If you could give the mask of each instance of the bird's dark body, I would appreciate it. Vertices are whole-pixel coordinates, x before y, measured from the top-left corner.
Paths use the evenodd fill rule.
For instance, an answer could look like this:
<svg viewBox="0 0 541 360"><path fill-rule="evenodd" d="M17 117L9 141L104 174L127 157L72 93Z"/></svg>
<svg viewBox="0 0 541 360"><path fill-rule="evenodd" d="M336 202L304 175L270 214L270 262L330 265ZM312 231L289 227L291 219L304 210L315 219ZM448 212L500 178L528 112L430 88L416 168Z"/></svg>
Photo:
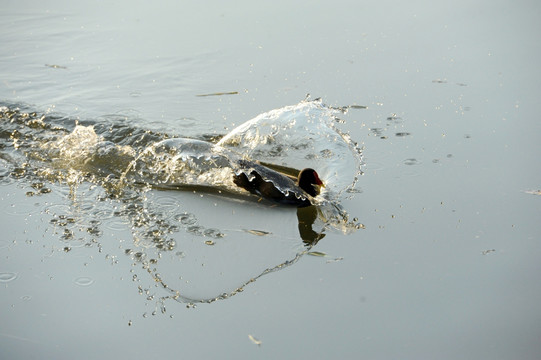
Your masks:
<svg viewBox="0 0 541 360"><path fill-rule="evenodd" d="M236 185L252 193L267 199L278 203L300 207L305 207L311 205L310 196L316 196L318 192L312 191L312 185L307 189L313 193L313 195L308 193L300 184L316 180L304 180L300 176L298 184L289 177L276 171L252 161L240 160L238 163L242 170L235 174L233 180ZM312 183L320 186L321 182L316 175L317 182Z"/></svg>

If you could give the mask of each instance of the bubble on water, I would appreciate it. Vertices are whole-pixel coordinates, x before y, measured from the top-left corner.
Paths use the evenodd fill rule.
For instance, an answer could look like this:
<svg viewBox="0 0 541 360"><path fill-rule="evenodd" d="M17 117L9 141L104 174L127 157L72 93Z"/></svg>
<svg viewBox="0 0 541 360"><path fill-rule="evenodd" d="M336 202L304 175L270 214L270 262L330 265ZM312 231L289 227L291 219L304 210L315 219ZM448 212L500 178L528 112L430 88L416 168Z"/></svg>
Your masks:
<svg viewBox="0 0 541 360"><path fill-rule="evenodd" d="M72 230L68 229L64 229L64 230L61 237L62 240L67 241L74 239L74 234Z"/></svg>
<svg viewBox="0 0 541 360"><path fill-rule="evenodd" d="M157 249L170 251L174 249L176 246L176 242L173 240L170 240L166 241L155 241L156 245L155 246Z"/></svg>
<svg viewBox="0 0 541 360"><path fill-rule="evenodd" d="M196 225L188 226L186 230L190 233L194 234L195 235L202 236L204 232L204 228L200 226Z"/></svg>
<svg viewBox="0 0 541 360"><path fill-rule="evenodd" d="M99 229L97 225L95 225L87 228L86 231L91 235L96 236L100 236L102 235L102 231Z"/></svg>
<svg viewBox="0 0 541 360"><path fill-rule="evenodd" d="M224 232L223 234L219 229L212 228L208 228L210 229L207 229L203 232L204 236L208 237L217 238L221 238L225 236Z"/></svg>
<svg viewBox="0 0 541 360"><path fill-rule="evenodd" d="M5 283L10 282L14 280L18 277L18 274L13 272L0 272L0 281L1 283Z"/></svg>
<svg viewBox="0 0 541 360"><path fill-rule="evenodd" d="M192 225L196 223L197 221L197 220L193 214L189 213L184 213L176 216L174 217L184 225Z"/></svg>
<svg viewBox="0 0 541 360"><path fill-rule="evenodd" d="M74 280L75 284L79 286L86 287L91 285L94 283L94 279L93 279L89 277L79 277Z"/></svg>
<svg viewBox="0 0 541 360"><path fill-rule="evenodd" d="M133 256L134 260L139 261L141 262L145 260L146 256L147 255L142 252L137 252L133 254Z"/></svg>

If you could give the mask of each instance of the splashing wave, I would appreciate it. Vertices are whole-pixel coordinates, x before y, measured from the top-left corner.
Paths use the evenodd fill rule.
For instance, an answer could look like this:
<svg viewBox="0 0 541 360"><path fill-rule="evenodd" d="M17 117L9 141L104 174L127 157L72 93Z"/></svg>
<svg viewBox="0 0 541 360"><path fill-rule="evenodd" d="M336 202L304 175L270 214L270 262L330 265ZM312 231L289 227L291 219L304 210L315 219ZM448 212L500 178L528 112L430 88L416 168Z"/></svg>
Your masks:
<svg viewBox="0 0 541 360"><path fill-rule="evenodd" d="M345 234L357 230L360 226L349 221L348 214L340 205L342 198L352 194L361 171L361 152L356 143L338 128L339 116L345 110L325 106L320 100L306 101L262 114L240 126L216 141L209 141L205 136L196 139L172 138L168 135L133 127L121 116L76 121L65 116L37 113L22 105L0 106L0 184L10 184L16 181L29 181L35 189L42 189L45 180L59 185L49 187L65 193L62 184L69 184L69 196L72 201L51 223L62 228L63 241L73 245L77 241L92 246L103 233L99 228L102 222L109 232L127 225L133 238L132 246L124 252L152 276L152 284L158 284L168 291L168 298L186 302L210 302L232 296L260 277L294 264L322 238L326 229L337 229ZM291 220L292 212L269 207L263 216L251 217L254 209L264 206L256 201L246 203L247 199L258 199L233 184L233 174L250 173L250 167L243 167L245 159L271 165L291 175L306 167L316 168L327 188L316 198L318 207L297 212L298 224ZM189 188L198 194L209 193L234 200L229 213L204 201L195 202L183 193L152 191L157 188L166 190ZM81 228L86 228L90 240L72 238ZM205 259L206 276L201 271L201 259ZM254 234L265 235L261 241L254 241ZM208 218L198 219L197 211L203 212ZM229 229L216 224L238 224ZM210 245L221 250L209 252ZM221 222L212 222L218 217L223 218ZM186 282L191 273L194 281ZM111 219L124 219L112 223Z"/></svg>

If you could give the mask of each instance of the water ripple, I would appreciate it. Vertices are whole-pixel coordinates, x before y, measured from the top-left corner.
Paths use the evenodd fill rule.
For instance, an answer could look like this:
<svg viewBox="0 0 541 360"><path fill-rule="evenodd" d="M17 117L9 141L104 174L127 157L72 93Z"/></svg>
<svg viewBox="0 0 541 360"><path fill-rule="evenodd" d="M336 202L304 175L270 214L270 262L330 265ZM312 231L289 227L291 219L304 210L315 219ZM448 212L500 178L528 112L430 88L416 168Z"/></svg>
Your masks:
<svg viewBox="0 0 541 360"><path fill-rule="evenodd" d="M35 214L39 211L39 207L34 204L29 203L24 201L19 201L21 202L17 202L10 204L10 206L5 208L4 212L10 215L28 215Z"/></svg>
<svg viewBox="0 0 541 360"><path fill-rule="evenodd" d="M79 286L86 287L91 285L94 283L94 279L93 279L89 277L79 277L74 280L74 283Z"/></svg>
<svg viewBox="0 0 541 360"><path fill-rule="evenodd" d="M18 275L17 273L9 272L0 272L0 283L6 283L10 282L14 280L18 277Z"/></svg>

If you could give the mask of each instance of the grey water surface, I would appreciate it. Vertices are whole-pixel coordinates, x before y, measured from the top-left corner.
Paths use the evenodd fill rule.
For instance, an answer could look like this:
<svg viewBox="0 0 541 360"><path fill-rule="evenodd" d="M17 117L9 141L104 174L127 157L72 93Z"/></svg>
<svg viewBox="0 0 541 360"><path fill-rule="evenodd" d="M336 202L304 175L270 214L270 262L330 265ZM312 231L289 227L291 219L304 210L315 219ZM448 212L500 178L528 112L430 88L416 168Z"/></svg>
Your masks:
<svg viewBox="0 0 541 360"><path fill-rule="evenodd" d="M534 1L462 1L448 2L336 1L332 2L250 1L116 1L2 1L0 16L0 226L0 359L194 358L429 359L537 359L541 351L541 160L539 108L541 85L540 4ZM218 189L153 187L138 178L124 184L130 165L164 139L183 137L215 143L243 123L263 113L301 104L308 94L338 113L332 127L356 157L362 148L361 177L349 167L337 181L355 185L327 199L336 211L307 213ZM307 159L336 166L332 152L322 151ZM282 164L297 153L294 146L277 154ZM324 147L324 138L311 140Z"/></svg>

